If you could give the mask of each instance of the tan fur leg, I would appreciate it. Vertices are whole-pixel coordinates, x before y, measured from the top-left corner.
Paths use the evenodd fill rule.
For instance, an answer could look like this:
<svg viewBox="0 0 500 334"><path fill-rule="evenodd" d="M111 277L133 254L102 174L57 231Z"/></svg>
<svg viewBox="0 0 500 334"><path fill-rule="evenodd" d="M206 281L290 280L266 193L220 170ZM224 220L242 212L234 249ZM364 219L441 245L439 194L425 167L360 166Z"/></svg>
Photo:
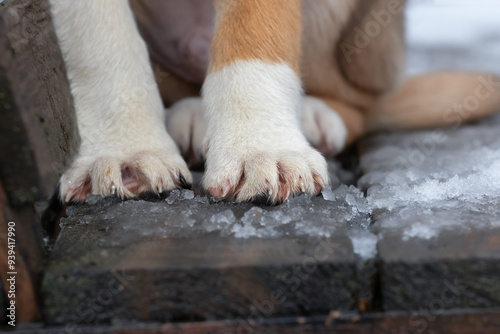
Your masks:
<svg viewBox="0 0 500 334"><path fill-rule="evenodd" d="M365 1L360 0L349 21L344 27L337 46L336 55L340 70L345 78L349 83L362 91L378 95L392 88L399 80L405 69L404 11L404 5L406 1L382 0Z"/></svg>
<svg viewBox="0 0 500 334"><path fill-rule="evenodd" d="M447 72L443 71L426 74L409 78L400 85L381 98L378 102L366 115L366 126L368 131L387 130L403 130L438 127L457 127L465 123L496 113L500 111L500 78L488 73L460 72Z"/></svg>

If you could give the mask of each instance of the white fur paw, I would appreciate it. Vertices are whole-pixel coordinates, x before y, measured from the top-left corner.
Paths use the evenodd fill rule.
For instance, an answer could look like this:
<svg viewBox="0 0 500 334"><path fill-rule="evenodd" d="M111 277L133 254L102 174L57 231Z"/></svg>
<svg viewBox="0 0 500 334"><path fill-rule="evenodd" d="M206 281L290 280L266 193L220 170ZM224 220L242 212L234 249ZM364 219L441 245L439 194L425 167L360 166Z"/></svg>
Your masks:
<svg viewBox="0 0 500 334"><path fill-rule="evenodd" d="M183 156L191 166L199 164L204 161L203 141L206 131L206 123L203 115L201 98L197 97L182 99L173 105L167 112L167 131L178 146Z"/></svg>
<svg viewBox="0 0 500 334"><path fill-rule="evenodd" d="M342 119L336 111L332 109L325 103L321 99L309 96L305 96L303 102L302 125L303 133L311 144L317 149L325 155L332 156L343 150L347 136L347 129Z"/></svg>
<svg viewBox="0 0 500 334"><path fill-rule="evenodd" d="M211 195L222 198L233 198L237 201L251 200L262 195L267 196L274 202L281 202L294 193L304 193L315 195L328 183L327 165L322 155L311 147L299 129L298 109L301 99L300 81L294 71L286 64L270 64L258 61L237 61L217 72L208 74L203 87L204 107L207 123L207 133L204 146L206 150L206 169L203 184Z"/></svg>
<svg viewBox="0 0 500 334"><path fill-rule="evenodd" d="M254 149L242 154L241 147L229 148L212 153L209 146L207 156L207 167L203 183L211 195L220 198L233 198L238 202L252 200L261 195L268 197L274 203L283 201L291 195L299 193L306 193L312 195L318 194L328 183L328 177L326 163L321 154L309 147L305 147L299 150L288 149L276 150L269 150L268 148Z"/></svg>
<svg viewBox="0 0 500 334"><path fill-rule="evenodd" d="M84 202L87 194L92 194L104 196L114 195L124 198L132 198L146 192L159 193L181 187L189 187L192 181L191 175L183 159L177 152L165 151L141 151L127 157L109 155L97 157L81 156L75 160L69 170L65 172L61 178L60 195L66 202Z"/></svg>

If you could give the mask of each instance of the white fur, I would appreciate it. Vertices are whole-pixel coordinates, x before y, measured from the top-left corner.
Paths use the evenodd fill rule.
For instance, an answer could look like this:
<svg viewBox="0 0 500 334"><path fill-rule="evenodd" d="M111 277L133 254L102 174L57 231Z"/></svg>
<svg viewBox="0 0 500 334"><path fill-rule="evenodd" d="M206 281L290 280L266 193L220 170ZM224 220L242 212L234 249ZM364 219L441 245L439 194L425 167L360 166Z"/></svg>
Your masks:
<svg viewBox="0 0 500 334"><path fill-rule="evenodd" d="M347 129L342 119L339 114L320 99L312 96L304 96L302 104L302 131L309 142L316 148L320 148L323 153L329 155L335 155L344 149L347 136ZM203 144L203 140L206 132L206 121L203 116L202 105L202 98L194 97L181 100L173 105L168 111L167 115L167 126L168 132L176 143L184 156L191 152L190 159L191 163L198 164L204 159Z"/></svg>
<svg viewBox="0 0 500 334"><path fill-rule="evenodd" d="M61 177L61 197L67 200L84 182L90 178L93 193L103 195L117 194L121 196L135 196L122 183L121 168L126 165L135 169L143 182L142 190L161 191L173 188L180 172L190 182L190 174L175 145L166 132L163 117L163 107L150 65L146 47L138 32L127 0L95 0L71 1L51 0L51 8L58 37L64 57L75 105L81 142L79 154L68 171Z"/></svg>
<svg viewBox="0 0 500 334"><path fill-rule="evenodd" d="M202 146L203 139L206 133L206 123L203 116L201 98L193 97L181 100L174 104L167 112L167 130L180 149L183 155L187 155L190 154L191 163L197 164L204 160L204 156Z"/></svg>
<svg viewBox="0 0 500 334"><path fill-rule="evenodd" d="M334 155L340 152L344 148L347 137L347 129L342 119L335 110L332 109L327 105L321 99L309 96L305 96L303 103L302 125L304 134L314 147L321 148L321 151L330 155Z"/></svg>
<svg viewBox="0 0 500 334"><path fill-rule="evenodd" d="M326 163L323 157L309 145L299 127L301 104L301 88L300 81L295 72L286 64L269 64L256 60L251 61L238 61L217 72L208 75L203 86L204 110L207 122L207 132L205 144L207 150L204 186L212 192L220 194L224 197L236 191L236 200L248 200L260 194L268 194L273 198L300 191L315 194L317 186L314 182L313 174L319 178L320 186L324 186L328 181Z"/></svg>

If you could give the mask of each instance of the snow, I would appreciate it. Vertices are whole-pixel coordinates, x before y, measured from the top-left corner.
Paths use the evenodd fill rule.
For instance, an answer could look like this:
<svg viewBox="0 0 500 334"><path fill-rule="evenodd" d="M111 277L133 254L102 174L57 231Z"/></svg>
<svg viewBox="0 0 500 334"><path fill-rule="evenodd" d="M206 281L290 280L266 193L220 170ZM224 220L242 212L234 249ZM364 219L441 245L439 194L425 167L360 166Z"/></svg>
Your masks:
<svg viewBox="0 0 500 334"><path fill-rule="evenodd" d="M416 143L421 142L430 136L432 131L420 131L409 134L394 134L374 137L375 148L363 155L361 159L361 166L365 173L359 180L359 186L367 191L367 200L374 213L376 212L379 225L385 230L402 230L404 240L416 237L426 239L434 237L447 230L460 231L467 233L475 229L500 228L500 149L499 124L495 120L489 124L472 125L454 130L446 130L444 140L436 143L425 152ZM419 156L422 158L410 162L410 156Z"/></svg>

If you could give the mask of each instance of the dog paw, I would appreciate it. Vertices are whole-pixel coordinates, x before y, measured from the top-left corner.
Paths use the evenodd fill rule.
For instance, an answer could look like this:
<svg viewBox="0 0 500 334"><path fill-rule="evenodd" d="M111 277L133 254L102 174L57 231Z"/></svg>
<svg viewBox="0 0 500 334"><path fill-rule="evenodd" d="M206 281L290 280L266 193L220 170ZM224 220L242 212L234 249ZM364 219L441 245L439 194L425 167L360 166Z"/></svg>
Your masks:
<svg viewBox="0 0 500 334"><path fill-rule="evenodd" d="M347 135L347 129L342 119L337 112L336 112L320 99L310 96L306 96L303 101L302 126L302 130L308 141L319 151L328 156L332 156L340 152L345 146Z"/></svg>
<svg viewBox="0 0 500 334"><path fill-rule="evenodd" d="M204 161L203 141L206 131L206 123L203 117L202 108L202 103L201 98L195 97L183 99L176 103L168 110L167 117L167 131L178 146L182 155L187 161L190 166L197 165Z"/></svg>
<svg viewBox="0 0 500 334"><path fill-rule="evenodd" d="M320 153L313 149L306 146L301 149L283 149L273 150L268 147L264 149L242 150L244 146L233 147L215 151L214 153L209 145L207 155L207 168L203 182L205 187L211 195L220 198L233 198L238 202L252 200L262 195L269 198L271 202L275 203L283 201L293 194L304 193L315 195L328 184L328 178L326 162Z"/></svg>
<svg viewBox="0 0 500 334"><path fill-rule="evenodd" d="M322 155L310 146L300 129L298 113L302 98L300 81L295 72L288 64L269 64L258 61L238 61L208 75L203 86L203 106L207 124L207 133L203 143L206 156L206 168L203 185L213 197L232 198L239 202L255 199L261 195L266 196L273 202L280 202L297 193L317 194L328 182L327 164Z"/></svg>
<svg viewBox="0 0 500 334"><path fill-rule="evenodd" d="M65 202L84 202L87 194L92 194L104 196L114 195L124 198L132 198L146 192L159 193L181 187L190 187L192 180L191 175L181 156L176 152L166 150L160 151L141 151L130 155L120 156L111 154L100 156L79 156L61 178L60 195Z"/></svg>

